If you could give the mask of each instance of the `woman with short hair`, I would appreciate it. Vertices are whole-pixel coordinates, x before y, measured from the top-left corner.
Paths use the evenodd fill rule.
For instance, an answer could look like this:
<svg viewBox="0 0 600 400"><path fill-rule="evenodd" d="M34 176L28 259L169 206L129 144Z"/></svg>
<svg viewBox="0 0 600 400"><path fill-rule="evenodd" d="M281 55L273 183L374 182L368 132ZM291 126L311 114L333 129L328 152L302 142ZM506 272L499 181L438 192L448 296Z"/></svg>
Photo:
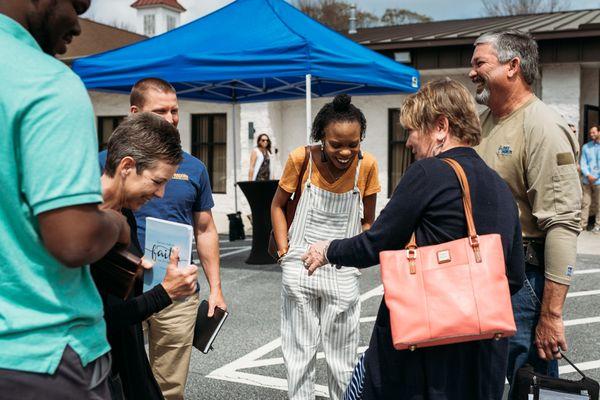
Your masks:
<svg viewBox="0 0 600 400"><path fill-rule="evenodd" d="M418 247L443 243L466 237L467 233L461 187L453 169L440 159L450 158L458 162L465 172L470 186L474 218L477 232L482 235L496 233L501 236L511 294L517 292L524 282L523 248L516 204L507 185L477 154L472 147L480 142L479 120L471 94L462 84L449 79L442 79L425 84L417 93L407 97L401 109L401 124L410 132L407 144L417 159L406 171L389 202L370 230L351 238L314 243L303 258L309 273L327 264L359 267L379 264L380 251L404 249L414 231ZM508 354L508 339L476 341L399 351L395 350L392 343L389 310L382 300L369 346L357 371L364 367L364 375L353 378L352 398L406 400L410 399L447 400L500 400L503 393Z"/></svg>
<svg viewBox="0 0 600 400"><path fill-rule="evenodd" d="M108 142L106 163L101 179L103 195L102 208L115 210L125 214L130 227L131 239L129 251L140 258L144 254L137 237L137 228L133 212L154 197L163 197L165 185L173 176L183 156L178 130L170 123L151 113L136 113L124 120L111 136ZM132 293L124 300L99 289L103 301L107 331L113 362L109 383L113 400L160 400L164 398L152 372L145 350L141 323L151 315L169 306L173 300L184 298L196 292L197 268L194 264L184 269L177 268L178 249L171 253L171 259L163 282L146 292L142 292L143 282L137 278ZM151 268L151 263L144 261L144 268ZM94 271L96 267L92 263L92 273L95 279Z"/></svg>

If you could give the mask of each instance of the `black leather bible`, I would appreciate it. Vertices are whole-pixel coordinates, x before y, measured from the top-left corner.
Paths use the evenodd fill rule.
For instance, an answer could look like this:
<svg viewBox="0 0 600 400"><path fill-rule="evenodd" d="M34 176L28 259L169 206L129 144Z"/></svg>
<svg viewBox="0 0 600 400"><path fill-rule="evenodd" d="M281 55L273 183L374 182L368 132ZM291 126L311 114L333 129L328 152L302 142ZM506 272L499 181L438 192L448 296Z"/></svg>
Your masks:
<svg viewBox="0 0 600 400"><path fill-rule="evenodd" d="M215 307L214 316L208 319L208 302L204 299L199 306L194 332L193 345L195 347L202 352L206 354L212 349L212 344L214 341L229 313L218 307Z"/></svg>

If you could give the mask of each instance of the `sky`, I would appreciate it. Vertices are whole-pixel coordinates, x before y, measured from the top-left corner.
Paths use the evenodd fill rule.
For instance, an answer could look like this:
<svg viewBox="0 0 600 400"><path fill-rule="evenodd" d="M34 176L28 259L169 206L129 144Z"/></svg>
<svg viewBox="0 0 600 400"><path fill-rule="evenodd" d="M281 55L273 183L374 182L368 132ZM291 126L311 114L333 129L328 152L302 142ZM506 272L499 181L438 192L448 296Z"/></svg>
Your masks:
<svg viewBox="0 0 600 400"><path fill-rule="evenodd" d="M480 17L484 15L484 11L481 0L353 0L359 9L370 12L378 16L382 15L386 8L403 8L429 16L436 20L460 19ZM102 22L128 28L134 31L136 24L136 11L130 7L134 0L92 0L92 7L82 16ZM199 18L228 4L233 0L178 0L188 10L181 15L182 24ZM581 9L600 8L600 0L567 0L569 5L568 9Z"/></svg>

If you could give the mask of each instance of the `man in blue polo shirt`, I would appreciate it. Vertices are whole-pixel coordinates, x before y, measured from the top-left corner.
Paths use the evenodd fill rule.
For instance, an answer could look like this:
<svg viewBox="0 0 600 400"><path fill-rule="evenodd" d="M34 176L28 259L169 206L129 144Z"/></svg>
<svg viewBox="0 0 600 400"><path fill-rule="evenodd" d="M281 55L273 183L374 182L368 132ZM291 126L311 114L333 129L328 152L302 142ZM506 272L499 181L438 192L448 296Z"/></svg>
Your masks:
<svg viewBox="0 0 600 400"><path fill-rule="evenodd" d="M167 184L163 198L153 198L135 213L140 244L144 249L146 217L153 217L186 224L193 226L197 249L210 289L208 300L209 306L208 316L213 316L215 305L226 310L226 305L221 291L219 257L219 241L211 210L214 205L207 169L202 162L185 151L184 158L173 178ZM176 400L183 399L189 368L194 328L199 304L199 295L197 294L182 301L176 301L169 307L149 318L147 327L149 347L149 358L153 372L164 396L168 400ZM177 96L174 88L166 81L156 78L147 78L139 81L133 86L130 97L130 113L151 112L164 118L177 127L179 121ZM104 166L106 151L100 153L100 165Z"/></svg>
<svg viewBox="0 0 600 400"><path fill-rule="evenodd" d="M0 188L0 338L0 399L110 399L106 377L111 368L102 304L86 264L99 259L118 241L128 244L129 230L125 217L114 211L101 211L97 205L102 202L99 170L94 160L97 144L92 106L84 86L76 75L53 55L65 52L67 45L80 31L77 17L89 7L91 0L61 0L57 2L26 0L2 0L0 4L0 101Z"/></svg>
<svg viewBox="0 0 600 400"><path fill-rule="evenodd" d="M595 223L592 232L600 235L600 134L597 126L592 126L589 131L589 135L590 141L583 145L581 152L580 166L582 177L582 185L583 195L582 202L581 223L583 231L587 228L590 209L595 210Z"/></svg>

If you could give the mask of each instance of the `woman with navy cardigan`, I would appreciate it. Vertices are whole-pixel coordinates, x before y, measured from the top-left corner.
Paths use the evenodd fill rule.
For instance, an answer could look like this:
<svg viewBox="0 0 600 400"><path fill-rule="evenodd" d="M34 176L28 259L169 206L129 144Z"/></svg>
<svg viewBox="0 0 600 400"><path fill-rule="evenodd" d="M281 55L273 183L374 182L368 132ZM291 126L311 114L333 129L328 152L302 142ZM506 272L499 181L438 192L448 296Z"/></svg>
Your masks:
<svg viewBox="0 0 600 400"><path fill-rule="evenodd" d="M315 243L303 258L310 275L318 267L337 265L367 267L378 264L380 251L403 249L414 231L418 246L434 245L466 237L467 233L461 188L454 171L440 159L451 158L457 161L465 171L471 190L476 231L482 235L496 233L501 235L510 290L513 294L522 286L524 279L524 266L522 240L516 204L507 185L477 154L472 147L480 142L480 130L479 121L471 95L463 85L447 78L425 84L419 92L408 97L402 106L401 123L410 133L407 145L418 160L408 168L387 205L370 230L351 238ZM476 341L402 351L395 350L392 343L389 310L382 300L370 343L359 369L364 371L346 393L347 398L410 400L491 400L502 399L508 355L508 339Z"/></svg>

